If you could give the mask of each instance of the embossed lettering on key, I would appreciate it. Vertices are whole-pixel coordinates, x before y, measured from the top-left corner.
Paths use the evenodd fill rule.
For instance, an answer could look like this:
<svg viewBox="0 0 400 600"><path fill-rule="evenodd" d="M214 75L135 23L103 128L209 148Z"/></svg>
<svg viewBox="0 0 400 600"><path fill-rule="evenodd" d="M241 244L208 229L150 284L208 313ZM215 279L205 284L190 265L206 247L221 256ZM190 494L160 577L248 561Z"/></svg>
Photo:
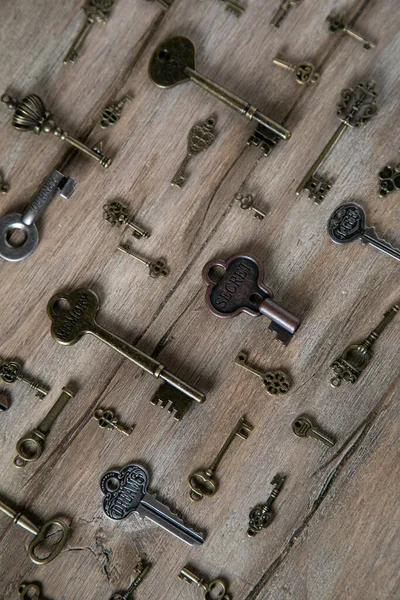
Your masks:
<svg viewBox="0 0 400 600"><path fill-rule="evenodd" d="M273 395L278 395L285 394L289 391L290 383L287 375L282 371L264 371L260 369L252 367L248 364L248 354L242 350L237 356L235 360L235 363L245 369L261 378L268 394Z"/></svg>
<svg viewBox="0 0 400 600"><path fill-rule="evenodd" d="M277 55L277 57L273 59L273 64L290 72L293 74L293 77L296 82L301 85L308 85L318 83L320 76L315 70L315 68L313 64L309 62L301 62L297 64L293 64L289 63L281 57Z"/></svg>
<svg viewBox="0 0 400 600"><path fill-rule="evenodd" d="M161 88L169 88L188 81L192 81L247 118L260 124L282 139L290 139L290 131L263 114L254 106L212 81L195 70L195 47L192 41L186 37L178 36L162 42L156 49L151 59L149 67L149 74L152 81Z"/></svg>
<svg viewBox="0 0 400 600"><path fill-rule="evenodd" d="M400 249L394 247L388 242L378 237L375 228L366 225L365 213L361 206L355 203L346 203L339 206L332 214L328 223L328 232L332 241L338 244L345 244L360 239L364 245L370 244L395 259L400 260Z"/></svg>
<svg viewBox="0 0 400 600"><path fill-rule="evenodd" d="M97 147L90 148L78 140L69 135L66 131L62 130L52 119L52 113L46 109L40 97L34 94L28 95L20 101L5 94L1 99L11 110L15 110L12 121L12 126L19 131L31 131L37 134L43 133L52 133L75 148L83 152L88 156L99 162L102 167L107 168L111 165L112 160L103 155L100 149Z"/></svg>
<svg viewBox="0 0 400 600"><path fill-rule="evenodd" d="M303 0L282 0L281 4L277 11L274 15L270 23L275 27L279 28L282 22L291 8L294 6L295 7L301 4Z"/></svg>
<svg viewBox="0 0 400 600"><path fill-rule="evenodd" d="M286 478L276 474L271 483L273 487L268 499L264 504L257 505L250 511L248 529L247 533L249 537L254 537L259 532L270 525L273 519L274 515L272 511L272 504L277 497L283 486L285 479Z"/></svg>
<svg viewBox="0 0 400 600"><path fill-rule="evenodd" d="M220 579L213 580L208 583L194 573L186 566L185 566L178 575L179 579L189 584L193 583L204 591L203 600L231 600L231 595L226 592L226 584Z"/></svg>
<svg viewBox="0 0 400 600"><path fill-rule="evenodd" d="M263 315L272 320L268 328L276 333L276 339L287 345L300 324L300 319L278 304L273 299L273 291L263 283L264 273L262 265L256 257L249 255L235 255L225 261L221 259L213 259L203 267L203 280L207 287L205 299L209 308L214 315L221 318L232 318L243 312L255 317ZM218 270L223 270L223 274L220 279Z"/></svg>
<svg viewBox="0 0 400 600"><path fill-rule="evenodd" d="M132 235L137 239L146 238L150 236L149 232L140 227L129 218L127 206L117 201L111 201L103 206L103 215L105 220L112 226L120 227L122 224L132 229Z"/></svg>
<svg viewBox="0 0 400 600"><path fill-rule="evenodd" d="M137 573L133 581L125 592L121 593L117 593L113 594L110 600L133 600L133 592L139 585L143 580L147 574L151 567L151 563L145 564L144 560L140 560L136 566L133 572Z"/></svg>
<svg viewBox="0 0 400 600"><path fill-rule="evenodd" d="M367 81L365 84L361 83L353 89L349 88L343 90L341 94L342 98L337 108L337 115L341 123L339 127L333 135L315 162L311 167L298 187L296 191L297 196L301 194L303 190L307 190L309 198L313 200L316 204L320 204L332 186L331 182L323 178L316 175L317 170L325 160L329 153L341 137L347 128L359 128L366 124L377 112L375 85L374 81Z"/></svg>
<svg viewBox="0 0 400 600"><path fill-rule="evenodd" d="M329 30L332 32L342 31L357 41L363 44L363 46L366 50L376 48L375 44L367 40L357 33L347 25L346 26L345 20L342 15L334 16L331 15L326 18L329 24Z"/></svg>
<svg viewBox="0 0 400 600"><path fill-rule="evenodd" d="M187 165L192 157L208 149L215 139L214 129L216 121L215 117L210 117L203 123L194 125L190 130L188 136L187 149L187 153L178 170L171 181L171 185L172 185L182 188L186 180L184 173Z"/></svg>
<svg viewBox="0 0 400 600"><path fill-rule="evenodd" d="M54 170L41 186L38 192L27 206L22 214L18 213L11 213L0 218L0 257L9 261L17 261L25 259L33 253L37 246L39 241L39 235L36 223L57 193L58 191L61 196L68 199L73 193L75 189L75 180L70 177L65 177L61 172ZM14 230L19 230L24 237L22 243L16 245L12 242L11 235Z"/></svg>
<svg viewBox="0 0 400 600"><path fill-rule="evenodd" d="M61 293L52 297L48 304L47 310L52 323L51 332L54 339L59 343L65 345L72 345L79 341L84 334L90 334L99 339L154 377L161 378L164 382L151 401L155 404L160 404L162 408L168 407L168 412L174 415L175 420L180 420L191 404L192 399L202 404L206 399L205 395L182 380L167 370L163 364L129 344L99 325L96 320L100 304L98 296L92 290L83 288L69 294Z"/></svg>
<svg viewBox="0 0 400 600"><path fill-rule="evenodd" d="M388 311L384 313L384 317L375 329L359 344L353 344L347 347L338 359L337 359L330 365L335 375L330 381L331 387L338 388L341 384L343 380L354 384L368 365L373 355L373 345L376 341L382 332L393 319L400 310L400 302L392 306Z"/></svg>
<svg viewBox="0 0 400 600"><path fill-rule="evenodd" d="M36 397L42 399L46 396L49 391L48 387L41 384L37 381L30 378L23 374L21 365L14 361L8 361L0 364L0 376L3 381L7 384L11 384L17 381L21 381L29 385L30 388L36 390Z"/></svg>
<svg viewBox="0 0 400 600"><path fill-rule="evenodd" d="M108 517L115 520L120 520L129 516L132 512L137 511L139 515L150 520L187 544L193 546L201 545L204 541L203 535L186 526L184 522L165 505L156 499L155 494L150 494L147 490L150 479L147 471L140 464L128 464L120 470L109 471L103 475L100 484L102 492L105 496L103 502L103 510Z"/></svg>
<svg viewBox="0 0 400 600"><path fill-rule="evenodd" d="M321 442L326 446L330 447L334 446L336 442L329 438L324 434L315 428L315 427L310 420L304 417L297 417L292 424L292 429L296 436L301 437L311 437Z"/></svg>

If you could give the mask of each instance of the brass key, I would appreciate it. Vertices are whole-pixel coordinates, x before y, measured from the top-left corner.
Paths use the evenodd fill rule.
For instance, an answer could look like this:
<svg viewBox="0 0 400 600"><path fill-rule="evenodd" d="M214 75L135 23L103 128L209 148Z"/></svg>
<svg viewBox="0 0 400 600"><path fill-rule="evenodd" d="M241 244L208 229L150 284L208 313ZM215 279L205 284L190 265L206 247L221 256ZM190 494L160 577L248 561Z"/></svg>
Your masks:
<svg viewBox="0 0 400 600"><path fill-rule="evenodd" d="M72 345L79 341L84 334L90 334L96 337L154 377L160 378L165 382L156 393L152 403L156 404L159 402L162 408L169 407L167 412L174 413L175 420L180 420L189 407L192 399L202 404L206 399L205 395L182 380L167 370L164 365L123 340L98 324L96 318L100 305L98 296L92 290L83 288L69 294L61 293L52 297L48 304L47 310L52 323L51 332L54 340L63 345Z"/></svg>
<svg viewBox="0 0 400 600"><path fill-rule="evenodd" d="M112 595L111 600L133 600L132 592L136 589L143 580L147 574L150 569L151 564L145 564L143 560L140 560L136 566L133 572L137 573L133 581L128 588L124 593L116 593Z"/></svg>
<svg viewBox="0 0 400 600"><path fill-rule="evenodd" d="M220 579L216 579L207 583L201 578L194 573L186 566L181 571L178 576L180 580L184 581L189 584L193 583L204 591L204 595L203 596L204 600L231 600L231 595L226 592L226 584Z"/></svg>
<svg viewBox="0 0 400 600"><path fill-rule="evenodd" d="M41 455L44 449L47 436L50 431L52 426L70 399L74 397L74 393L65 387L62 387L62 393L58 399L44 419L38 426L38 427L22 438L17 443L16 448L18 456L14 460L14 465L19 468L25 467L27 463L37 460Z"/></svg>
<svg viewBox="0 0 400 600"><path fill-rule="evenodd" d="M168 276L169 270L164 259L160 259L153 261L148 260L136 254L134 254L130 245L125 243L118 246L118 250L127 254L148 267L150 277L155 278Z"/></svg>
<svg viewBox="0 0 400 600"><path fill-rule="evenodd" d="M263 371L250 366L247 362L248 358L248 354L242 350L237 356L235 360L236 364L256 375L261 378L268 394L273 395L278 395L285 394L289 391L290 385L288 377L283 371Z"/></svg>
<svg viewBox="0 0 400 600"><path fill-rule="evenodd" d="M114 103L105 107L102 112L102 117L100 123L102 129L115 125L118 120L120 119L123 107L127 101L132 101L131 96L125 95L118 103Z"/></svg>
<svg viewBox="0 0 400 600"><path fill-rule="evenodd" d="M262 220L266 217L266 213L254 204L254 195L250 194L243 195L239 192L235 194L234 199L240 204L240 208L244 210L249 210L253 211L254 217L258 220Z"/></svg>
<svg viewBox="0 0 400 600"><path fill-rule="evenodd" d="M190 496L191 500L196 502L201 500L205 497L209 497L214 495L218 488L217 480L214 477L215 472L223 457L236 436L240 437L242 439L247 439L253 428L242 416L238 422L223 446L215 459L207 470L203 471L197 471L191 474L188 479L189 485L191 489Z"/></svg>
<svg viewBox="0 0 400 600"><path fill-rule="evenodd" d="M318 83L320 77L319 73L317 73L313 64L309 62L304 61L297 64L293 64L289 63L281 57L277 55L277 57L273 59L273 64L292 73L294 79L298 84L303 85L307 85L314 84Z"/></svg>
<svg viewBox="0 0 400 600"><path fill-rule="evenodd" d="M256 506L250 511L249 518L248 529L247 533L249 537L254 537L259 532L266 528L271 524L274 515L272 511L271 507L281 490L286 478L276 474L271 483L273 488L266 502Z"/></svg>
<svg viewBox="0 0 400 600"><path fill-rule="evenodd" d="M186 182L186 178L184 174L187 165L192 157L208 149L215 140L214 127L215 127L216 119L210 116L204 123L192 125L188 135L187 148L187 153L178 170L171 181L171 185L172 185L182 188Z"/></svg>
<svg viewBox="0 0 400 600"><path fill-rule="evenodd" d="M277 28L279 28L282 22L291 8L294 6L300 5L303 0L282 0L281 4L277 11L272 18L270 24Z"/></svg>
<svg viewBox="0 0 400 600"><path fill-rule="evenodd" d="M331 15L326 18L329 24L329 30L332 32L342 31L357 41L362 43L365 49L372 49L377 46L364 38L346 25L344 18L340 15L335 17Z"/></svg>
<svg viewBox="0 0 400 600"><path fill-rule="evenodd" d="M297 437L311 437L321 442L325 445L329 447L334 446L336 442L329 438L324 434L315 428L315 427L310 420L303 417L298 417L293 421L292 426L293 431Z"/></svg>
<svg viewBox="0 0 400 600"><path fill-rule="evenodd" d="M7 194L10 188L9 184L5 182L3 175L0 172L0 193L3 194Z"/></svg>
<svg viewBox="0 0 400 600"><path fill-rule="evenodd" d="M35 395L40 399L42 399L46 396L49 391L49 388L40 384L37 381L30 378L23 374L21 365L19 363L12 361L8 361L0 364L0 376L6 384L11 384L16 381L20 381L28 384L30 388L37 391Z"/></svg>
<svg viewBox="0 0 400 600"><path fill-rule="evenodd" d="M137 239L149 237L150 233L140 227L129 218L127 206L117 201L113 201L103 205L103 215L105 220L112 226L120 227L123 224L132 229L132 235Z"/></svg>
<svg viewBox="0 0 400 600"><path fill-rule="evenodd" d="M106 429L113 429L117 430L127 436L131 434L133 430L133 427L127 428L120 424L113 410L109 409L99 409L95 411L93 416L98 422L99 427Z"/></svg>
<svg viewBox="0 0 400 600"><path fill-rule="evenodd" d="M296 194L300 195L304 189L309 191L308 197L313 200L316 204L320 204L332 186L332 183L315 175L318 168L325 160L328 154L337 143L347 128L360 128L368 122L371 117L375 115L377 111L375 86L375 82L371 81L365 83L360 83L353 89L349 88L342 90L342 99L337 108L337 115L341 122L340 126L333 135L296 190Z"/></svg>

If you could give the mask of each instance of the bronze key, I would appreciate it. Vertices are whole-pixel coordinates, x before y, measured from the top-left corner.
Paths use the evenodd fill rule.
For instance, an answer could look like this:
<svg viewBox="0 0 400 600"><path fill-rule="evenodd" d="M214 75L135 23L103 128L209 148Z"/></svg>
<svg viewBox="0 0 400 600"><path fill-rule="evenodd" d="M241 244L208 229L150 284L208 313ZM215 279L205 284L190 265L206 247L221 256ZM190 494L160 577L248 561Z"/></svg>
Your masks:
<svg viewBox="0 0 400 600"><path fill-rule="evenodd" d="M40 384L37 381L30 378L23 374L21 365L14 361L8 361L0 364L0 376L6 384L10 384L19 381L23 382L29 385L30 388L36 390L36 397L42 399L46 396L49 391L48 387Z"/></svg>
<svg viewBox="0 0 400 600"><path fill-rule="evenodd" d="M371 42L367 40L357 33L346 24L344 18L340 15L335 17L331 15L326 18L329 24L329 30L332 32L342 31L357 41L362 43L365 49L372 49L377 46Z"/></svg>
<svg viewBox="0 0 400 600"><path fill-rule="evenodd" d="M277 28L279 28L282 22L291 8L294 6L297 6L301 4L303 0L282 0L281 4L277 11L272 18L271 25Z"/></svg>

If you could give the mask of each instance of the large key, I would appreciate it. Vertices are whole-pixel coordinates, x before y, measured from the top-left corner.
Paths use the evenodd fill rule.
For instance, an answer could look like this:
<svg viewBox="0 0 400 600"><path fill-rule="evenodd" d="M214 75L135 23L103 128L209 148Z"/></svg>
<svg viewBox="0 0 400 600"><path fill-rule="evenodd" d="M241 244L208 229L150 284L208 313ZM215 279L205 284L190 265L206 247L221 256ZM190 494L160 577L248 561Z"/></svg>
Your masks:
<svg viewBox="0 0 400 600"><path fill-rule="evenodd" d="M249 255L235 255L225 261L221 259L213 259L203 267L203 280L207 287L205 299L209 308L214 315L221 318L227 318L234 317L243 312L255 317L263 315L272 320L268 328L276 333L276 339L287 345L300 324L300 319L272 300L274 292L263 283L264 273L262 265L256 257ZM219 278L218 267L224 271L223 275Z"/></svg>
<svg viewBox="0 0 400 600"><path fill-rule="evenodd" d="M85 14L86 19L85 22L63 60L64 64L71 63L75 63L79 56L79 50L92 27L94 23L99 23L106 25L109 13L110 13L116 1L117 0L89 0L87 5L83 6L82 10Z"/></svg>
<svg viewBox="0 0 400 600"><path fill-rule="evenodd" d="M266 502L256 506L250 511L249 518L248 529L247 533L249 537L254 537L259 532L270 525L273 519L274 515L271 508L274 501L280 492L286 478L276 474L271 483L273 488Z"/></svg>
<svg viewBox="0 0 400 600"><path fill-rule="evenodd" d="M59 170L54 170L41 186L38 192L27 206L22 214L18 213L11 213L0 218L0 256L4 259L10 261L17 261L25 259L33 253L37 246L39 241L39 236L36 224L39 219L58 191L62 197L69 199L75 190L75 185L76 181L70 177L65 177ZM14 230L19 230L24 237L21 243L14 244L11 235Z"/></svg>
<svg viewBox="0 0 400 600"><path fill-rule="evenodd" d="M328 222L328 232L332 241L338 244L346 244L355 240L360 239L364 245L369 244L377 248L386 254L400 261L400 249L394 247L388 242L378 237L375 228L366 225L365 213L361 206L355 203L346 203L339 206L332 214Z"/></svg>
<svg viewBox="0 0 400 600"><path fill-rule="evenodd" d="M291 132L284 127L261 113L258 109L221 86L215 83L195 70L195 46L191 40L182 36L177 36L162 42L155 50L149 64L149 74L152 81L161 88L169 88L188 81L192 81L247 118L267 128L282 139L289 139Z"/></svg>
<svg viewBox="0 0 400 600"><path fill-rule="evenodd" d="M331 439L317 429L315 427L309 419L302 417L298 417L293 421L292 426L293 431L297 437L310 437L315 439L321 442L326 446L331 447L335 445L335 441Z"/></svg>
<svg viewBox="0 0 400 600"><path fill-rule="evenodd" d="M294 6L297 6L301 4L303 0L282 0L280 7L278 9L272 18L270 24L277 28L279 28L282 22L291 8Z"/></svg>
<svg viewBox="0 0 400 600"><path fill-rule="evenodd" d="M248 364L248 354L242 350L237 356L235 360L235 363L245 369L262 379L263 383L268 394L273 395L278 395L285 394L289 391L290 383L287 375L282 371L266 371L253 367Z"/></svg>
<svg viewBox="0 0 400 600"><path fill-rule="evenodd" d="M140 464L128 464L119 471L115 470L106 472L103 476L100 483L101 489L104 495L103 510L108 517L115 520L122 520L136 510L142 517L147 518L187 544L193 546L201 545L204 541L203 535L186 526L184 522L165 505L156 499L155 495L148 493L149 476L147 471Z"/></svg>
<svg viewBox="0 0 400 600"><path fill-rule="evenodd" d="M5 94L0 98L11 110L15 110L12 121L12 126L19 131L31 131L37 134L43 133L52 133L57 137L83 152L88 156L99 162L102 167L107 168L111 165L112 159L107 158L98 147L89 148L84 144L71 136L65 131L55 124L52 118L52 113L47 111L40 97L34 94L28 95L20 101Z"/></svg>
<svg viewBox="0 0 400 600"><path fill-rule="evenodd" d="M46 396L49 391L48 387L41 384L39 382L28 377L22 373L22 368L20 364L16 362L12 361L8 361L0 364L0 376L3 381L7 384L11 384L17 381L21 381L29 385L30 388L36 390L36 397L42 399Z"/></svg>
<svg viewBox="0 0 400 600"><path fill-rule="evenodd" d="M35 525L21 512L16 511L4 502L0 500L0 511L14 520L12 521L32 534L34 538L30 543L28 549L28 555L32 562L40 565L49 563L52 560L61 552L67 540L69 529L65 523L57 519L53 519L46 522L39 528ZM45 546L48 553L44 557L39 555ZM54 531L56 527L57 531Z"/></svg>
<svg viewBox="0 0 400 600"><path fill-rule="evenodd" d="M337 115L341 123L340 125L307 173L296 190L296 194L300 195L303 190L308 190L308 197L313 200L316 204L320 204L333 185L331 182L321 177L316 175L316 171L325 160L330 152L337 143L347 128L359 128L366 124L377 112L375 82L368 80L365 84L361 83L354 88L347 88L341 91L341 101L337 107Z"/></svg>
<svg viewBox="0 0 400 600"><path fill-rule="evenodd" d="M48 303L48 313L52 323L51 332L54 339L59 343L65 345L73 345L85 334L91 334L99 339L154 377L161 378L165 383L159 388L151 402L156 405L159 401L162 408L168 407L168 413L174 413L175 420L180 420L190 406L192 399L202 404L206 398L204 394L191 386L167 370L164 365L100 326L95 319L100 305L98 296L92 290L83 288L68 294L61 293L54 296Z"/></svg>

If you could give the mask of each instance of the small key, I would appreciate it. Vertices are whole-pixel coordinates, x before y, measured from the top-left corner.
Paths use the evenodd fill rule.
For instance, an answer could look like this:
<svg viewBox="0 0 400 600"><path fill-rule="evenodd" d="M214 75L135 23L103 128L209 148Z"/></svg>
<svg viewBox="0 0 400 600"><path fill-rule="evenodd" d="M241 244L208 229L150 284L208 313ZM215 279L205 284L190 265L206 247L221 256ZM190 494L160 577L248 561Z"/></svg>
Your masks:
<svg viewBox="0 0 400 600"><path fill-rule="evenodd" d="M273 299L273 291L263 284L264 271L260 262L256 257L249 255L235 255L225 261L221 259L213 259L206 264L203 269L203 280L207 287L205 298L207 306L215 316L222 318L234 317L243 312L255 317L263 315L272 320L268 328L276 333L276 339L287 345L300 324L300 319L278 304ZM220 278L218 270L223 269L224 273Z"/></svg>
<svg viewBox="0 0 400 600"><path fill-rule="evenodd" d="M332 32L342 31L357 41L362 43L365 49L372 49L376 47L375 44L367 40L346 25L344 18L341 16L336 16L336 17L329 15L326 20L327 20L329 24L329 30Z"/></svg>
<svg viewBox="0 0 400 600"><path fill-rule="evenodd" d="M400 261L400 249L394 247L388 242L378 237L375 227L366 226L366 216L362 207L354 203L346 203L339 206L332 214L328 223L328 232L332 241L338 244L345 244L361 238L363 245L370 244L386 254Z"/></svg>
<svg viewBox="0 0 400 600"><path fill-rule="evenodd" d="M383 197L395 190L400 190L400 163L394 167L387 165L379 172L380 187L379 192L380 197Z"/></svg>
<svg viewBox="0 0 400 600"><path fill-rule="evenodd" d="M262 220L266 217L266 213L254 204L254 195L250 194L243 195L239 192L235 194L234 198L240 205L240 209L246 210L250 209L254 213L254 217L258 220Z"/></svg>
<svg viewBox="0 0 400 600"><path fill-rule="evenodd" d="M49 388L40 384L35 380L29 378L22 373L22 367L18 362L10 361L0 364L0 376L6 384L11 384L16 381L20 381L28 384L30 388L37 391L35 396L42 400L47 394L49 392Z"/></svg>
<svg viewBox="0 0 400 600"><path fill-rule="evenodd" d="M150 61L149 74L153 83L162 88L169 88L188 81L192 81L247 118L255 121L271 131L282 139L289 139L291 132L284 127L261 113L258 109L209 79L195 70L195 46L191 40L182 36L177 36L164 41L156 49Z"/></svg>
<svg viewBox="0 0 400 600"><path fill-rule="evenodd" d="M279 28L290 9L294 6L297 6L301 4L303 0L282 0L281 4L277 11L272 18L270 24L275 27Z"/></svg>
<svg viewBox="0 0 400 600"><path fill-rule="evenodd" d="M122 109L127 101L132 101L132 97L126 94L122 100L117 103L112 104L104 108L102 114L102 118L100 122L100 125L102 129L115 125L120 118L122 113Z"/></svg>
<svg viewBox="0 0 400 600"><path fill-rule="evenodd" d="M19 585L18 589L18 593L20 600L44 600L38 585L33 583L24 583Z"/></svg>
<svg viewBox="0 0 400 600"><path fill-rule="evenodd" d="M308 197L313 200L316 204L320 204L332 186L332 183L316 175L316 171L325 160L329 153L341 137L347 128L359 128L366 124L377 112L375 85L374 81L367 81L365 84L361 83L353 89L350 88L342 90L342 99L337 108L337 115L341 123L339 127L333 135L296 190L296 194L300 195L304 189L309 191Z"/></svg>
<svg viewBox="0 0 400 600"><path fill-rule="evenodd" d="M103 206L103 215L105 220L113 226L121 227L121 225L125 225L132 229L132 235L137 239L146 238L150 236L150 233L140 227L131 220L128 215L128 209L126 205L116 201L112 201Z"/></svg>
<svg viewBox="0 0 400 600"><path fill-rule="evenodd" d="M0 412L4 412L4 411L8 410L9 407L11 403L10 400L9 396L5 391L1 390L0 393Z"/></svg>
<svg viewBox="0 0 400 600"><path fill-rule="evenodd" d="M28 462L36 461L41 455L45 446L45 441L54 423L71 398L76 395L66 387L62 387L62 393L50 411L36 429L32 430L30 433L19 440L16 445L17 456L14 460L14 465L19 468L25 467Z"/></svg>
<svg viewBox="0 0 400 600"><path fill-rule="evenodd" d="M280 475L275 475L270 485L274 486L266 502L256 506L250 511L248 529L247 533L249 537L254 537L259 532L270 525L273 519L274 515L271 508L272 504L277 497L281 490L285 481L285 477L281 477Z"/></svg>
<svg viewBox="0 0 400 600"><path fill-rule="evenodd" d="M0 193L3 194L7 194L10 188L10 186L5 182L4 178L0 172Z"/></svg>
<svg viewBox="0 0 400 600"><path fill-rule="evenodd" d="M102 428L107 429L115 429L128 436L132 433L133 427L128 428L121 425L115 415L114 411L110 409L99 409L95 411L93 417L98 421L98 425Z"/></svg>
<svg viewBox="0 0 400 600"><path fill-rule="evenodd" d="M253 427L242 416L238 422L221 449L216 458L208 469L204 471L200 470L192 473L188 478L188 482L191 489L190 494L190 499L196 502L200 501L205 497L210 497L214 495L218 489L218 485L217 481L214 477L215 472L223 457L233 441L237 436L245 440L253 429Z"/></svg>
<svg viewBox="0 0 400 600"><path fill-rule="evenodd" d="M138 255L133 253L130 244L125 243L118 246L118 250L127 254L131 256L144 265L148 266L149 270L149 274L151 278L165 277L169 275L169 270L164 259L159 259L155 261L150 261Z"/></svg>
<svg viewBox="0 0 400 600"><path fill-rule="evenodd" d="M17 261L25 259L33 253L37 246L39 241L39 236L36 223L58 192L64 198L69 199L72 195L75 189L76 180L70 177L65 177L59 170L54 170L41 186L38 192L26 207L22 214L18 213L10 213L0 218L0 257L9 261ZM21 242L17 244L13 243L11 235L16 229L24 236Z"/></svg>
<svg viewBox="0 0 400 600"><path fill-rule="evenodd" d="M88 3L80 9L85 13L86 20L75 39L72 45L63 59L63 64L75 63L79 56L79 50L92 27L95 23L99 23L106 25L109 13L111 12L116 0L88 0Z"/></svg>
<svg viewBox="0 0 400 600"><path fill-rule="evenodd" d="M194 573L186 566L185 566L178 575L179 579L189 584L193 583L204 591L203 599L208 600L231 600L231 595L226 592L226 584L220 579L216 579L207 583L201 578Z"/></svg>
<svg viewBox="0 0 400 600"><path fill-rule="evenodd" d="M273 64L290 72L292 72L294 80L301 85L308 85L318 83L320 78L320 74L316 72L315 68L313 64L309 62L301 62L297 64L293 64L289 63L282 58L278 56L273 59Z"/></svg>
<svg viewBox="0 0 400 600"><path fill-rule="evenodd" d="M88 156L99 162L102 167L107 168L112 164L112 159L107 158L97 146L90 148L78 140L69 135L67 132L58 127L52 119L52 115L45 107L40 97L34 94L28 95L21 101L4 94L1 99L11 110L15 110L12 121L12 126L19 131L31 131L37 134L43 133L52 133L57 137L83 152Z"/></svg>
<svg viewBox="0 0 400 600"><path fill-rule="evenodd" d="M133 596L132 593L144 579L151 567L151 564L145 564L143 560L140 560L136 566L134 570L135 573L138 573L131 584L128 588L124 593L114 593L110 600L133 600Z"/></svg>
<svg viewBox="0 0 400 600"><path fill-rule="evenodd" d="M265 372L259 369L249 366L247 362L248 360L248 354L242 350L237 356L235 360L235 363L261 378L268 394L273 395L278 395L285 394L289 391L290 383L287 375L281 371L267 371Z"/></svg>
<svg viewBox="0 0 400 600"><path fill-rule="evenodd" d="M158 400L162 408L168 407L168 412L174 414L175 420L180 420L194 400L199 403L203 403L206 399L205 395L167 370L163 364L123 340L102 327L97 323L96 318L100 305L98 296L92 290L83 288L68 294L60 293L52 297L48 304L47 310L52 323L51 332L54 340L63 345L73 345L85 334L90 334L96 337L154 377L160 378L165 382L156 393L152 403L156 404Z"/></svg>
<svg viewBox="0 0 400 600"><path fill-rule="evenodd" d="M232 12L236 17L240 17L243 13L245 11L245 7L242 3L237 0L222 0L222 2L225 2L226 6L226 10Z"/></svg>
<svg viewBox="0 0 400 600"><path fill-rule="evenodd" d="M158 501L154 495L147 492L149 481L149 474L140 464L128 464L119 471L110 471L105 473L100 481L101 490L105 496L103 502L103 510L108 517L115 520L120 520L130 515L133 511L137 511L141 516L147 518L187 544L193 546L201 545L204 541L203 535L186 526L184 522L165 505Z"/></svg>
<svg viewBox="0 0 400 600"><path fill-rule="evenodd" d="M392 306L388 311L384 313L384 317L378 325L361 343L348 346L344 351L339 358L334 361L331 366L335 375L330 381L331 387L338 388L341 384L343 380L354 384L368 365L373 355L372 347L382 332L393 319L400 310L400 302Z"/></svg>
<svg viewBox="0 0 400 600"><path fill-rule="evenodd" d="M69 529L65 523L57 519L53 519L46 522L39 528L35 525L21 512L16 511L4 502L0 500L0 511L13 519L13 522L26 530L35 536L28 546L28 555L32 562L40 565L49 563L52 560L59 554L65 545L68 535ZM49 550L49 539L51 547L50 552L43 558L34 551L46 541L46 550ZM54 532L54 527L58 528L57 532ZM62 534L56 536L55 533Z"/></svg>
<svg viewBox="0 0 400 600"><path fill-rule="evenodd" d="M293 431L297 437L311 437L317 440L330 447L334 446L336 442L326 436L316 429L309 419L302 417L298 417L293 421L292 426Z"/></svg>
<svg viewBox="0 0 400 600"><path fill-rule="evenodd" d="M178 170L171 181L171 185L172 185L182 188L186 181L186 177L184 176L184 172L191 158L196 155L208 149L215 139L214 129L216 121L216 118L210 117L203 123L194 125L190 130L188 136L187 153Z"/></svg>

